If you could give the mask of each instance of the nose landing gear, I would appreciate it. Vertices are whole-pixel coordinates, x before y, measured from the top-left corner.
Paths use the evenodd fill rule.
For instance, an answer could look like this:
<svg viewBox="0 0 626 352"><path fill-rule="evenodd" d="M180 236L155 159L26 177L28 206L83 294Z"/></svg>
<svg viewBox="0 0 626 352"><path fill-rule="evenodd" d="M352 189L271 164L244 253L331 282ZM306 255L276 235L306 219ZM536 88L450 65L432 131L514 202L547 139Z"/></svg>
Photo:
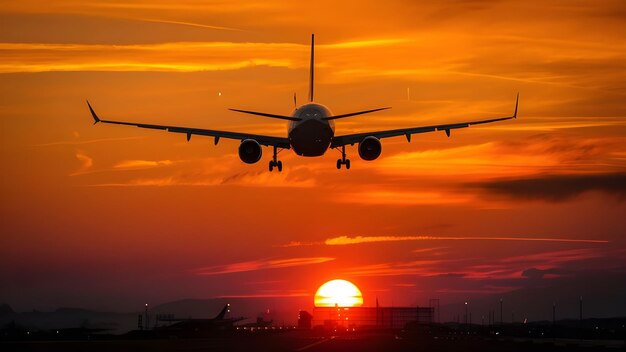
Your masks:
<svg viewBox="0 0 626 352"><path fill-rule="evenodd" d="M341 169L341 165L345 165L346 169L350 169L350 160L346 158L345 147L345 145L343 145L341 151L341 159L338 159L336 165L337 169Z"/></svg>
<svg viewBox="0 0 626 352"><path fill-rule="evenodd" d="M277 148L275 145L273 148L273 158L269 163L269 171L272 172L275 166L278 170L278 172L282 172L283 164L282 166L282 161L277 160L277 155L278 153Z"/></svg>

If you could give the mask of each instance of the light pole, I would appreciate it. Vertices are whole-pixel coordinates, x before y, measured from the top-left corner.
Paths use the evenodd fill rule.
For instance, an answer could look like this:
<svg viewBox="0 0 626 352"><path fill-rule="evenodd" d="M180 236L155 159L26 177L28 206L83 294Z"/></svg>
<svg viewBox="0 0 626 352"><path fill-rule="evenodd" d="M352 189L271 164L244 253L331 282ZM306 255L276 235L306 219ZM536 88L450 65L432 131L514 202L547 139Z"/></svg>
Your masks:
<svg viewBox="0 0 626 352"><path fill-rule="evenodd" d="M467 327L468 323L468 303L469 302L465 301L465 324Z"/></svg>
<svg viewBox="0 0 626 352"><path fill-rule="evenodd" d="M500 322L502 326L503 323L503 300L501 297L500 302L500 319L501 317Z"/></svg>
<svg viewBox="0 0 626 352"><path fill-rule="evenodd" d="M145 325L147 331L149 328L149 324L148 309L148 305L146 302L145 307Z"/></svg>

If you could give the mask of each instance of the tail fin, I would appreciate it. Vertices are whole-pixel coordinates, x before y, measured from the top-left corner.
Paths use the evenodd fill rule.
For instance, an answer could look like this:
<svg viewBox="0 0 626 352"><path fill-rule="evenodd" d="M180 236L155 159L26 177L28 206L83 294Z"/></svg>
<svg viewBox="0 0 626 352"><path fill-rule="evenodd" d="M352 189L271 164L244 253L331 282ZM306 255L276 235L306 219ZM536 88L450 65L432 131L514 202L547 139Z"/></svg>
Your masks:
<svg viewBox="0 0 626 352"><path fill-rule="evenodd" d="M229 310L230 304L226 304L219 314L215 317L216 320L220 320L224 319L226 313L231 311Z"/></svg>
<svg viewBox="0 0 626 352"><path fill-rule="evenodd" d="M314 34L312 34L311 39L311 47L310 68L309 89L309 102L313 102L314 96Z"/></svg>

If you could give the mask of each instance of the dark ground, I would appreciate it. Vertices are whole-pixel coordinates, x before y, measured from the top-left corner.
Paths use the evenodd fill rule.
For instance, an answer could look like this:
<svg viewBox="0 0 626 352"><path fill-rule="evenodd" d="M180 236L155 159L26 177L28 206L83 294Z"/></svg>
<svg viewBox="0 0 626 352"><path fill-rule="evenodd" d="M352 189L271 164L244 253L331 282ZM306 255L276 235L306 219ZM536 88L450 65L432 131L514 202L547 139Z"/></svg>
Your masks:
<svg viewBox="0 0 626 352"><path fill-rule="evenodd" d="M326 336L310 331L292 331L277 333L244 333L198 339L147 339L141 340L111 339L84 341L34 341L0 342L0 351L115 351L119 352L134 351L279 351L380 351L388 352L401 351L478 351L482 352L489 351L521 352L534 351L624 351L624 340L600 341L549 339L498 339L475 337L444 337L399 335L392 332L358 332L334 336Z"/></svg>

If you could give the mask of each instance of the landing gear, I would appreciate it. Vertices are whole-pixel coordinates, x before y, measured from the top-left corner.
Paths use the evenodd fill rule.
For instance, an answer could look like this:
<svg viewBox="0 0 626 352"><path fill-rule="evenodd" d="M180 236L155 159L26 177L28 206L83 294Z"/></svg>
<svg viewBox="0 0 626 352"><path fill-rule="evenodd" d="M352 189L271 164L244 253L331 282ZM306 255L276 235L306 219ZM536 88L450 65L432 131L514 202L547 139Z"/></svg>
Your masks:
<svg viewBox="0 0 626 352"><path fill-rule="evenodd" d="M276 167L280 173L281 171L282 173L282 161L270 161L269 164L269 171L272 172L274 167Z"/></svg>
<svg viewBox="0 0 626 352"><path fill-rule="evenodd" d="M283 164L282 166L282 161L277 160L277 155L278 153L277 148L275 145L273 148L273 158L269 163L269 171L272 172L275 166L278 170L278 172L282 172Z"/></svg>
<svg viewBox="0 0 626 352"><path fill-rule="evenodd" d="M346 158L345 147L345 145L340 148L342 148L341 152L342 156L340 160L339 158L336 165L337 169L341 169L341 165L345 165L346 169L350 169L350 160Z"/></svg>

